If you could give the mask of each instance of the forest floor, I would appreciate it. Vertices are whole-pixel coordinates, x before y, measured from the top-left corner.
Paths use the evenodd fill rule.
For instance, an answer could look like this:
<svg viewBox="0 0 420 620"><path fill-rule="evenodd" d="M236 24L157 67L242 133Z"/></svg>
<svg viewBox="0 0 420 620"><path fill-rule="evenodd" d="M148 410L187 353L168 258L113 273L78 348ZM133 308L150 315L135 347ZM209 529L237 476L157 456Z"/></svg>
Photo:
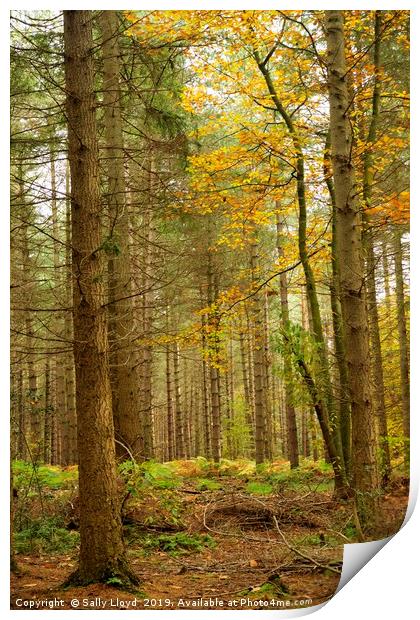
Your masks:
<svg viewBox="0 0 420 620"><path fill-rule="evenodd" d="M128 554L132 566L140 581L138 591L131 593L121 590L116 578L107 584L65 589L61 585L76 566L78 549L77 469L41 467L34 473L28 464L15 463L14 480L18 496L15 504L15 549L19 571L11 578L11 608L118 609L271 609L294 608L316 605L333 597L340 578L344 542L357 542L351 502L337 502L332 495L332 475L328 464L307 461L298 470L288 471L286 462L279 461L256 472L255 465L248 461L224 461L219 467L199 458L167 464L150 463L135 467L128 463L121 465L121 496L124 500L122 511ZM387 494L382 497L383 528L377 538L397 532L404 518L407 502L407 479L396 475Z"/></svg>

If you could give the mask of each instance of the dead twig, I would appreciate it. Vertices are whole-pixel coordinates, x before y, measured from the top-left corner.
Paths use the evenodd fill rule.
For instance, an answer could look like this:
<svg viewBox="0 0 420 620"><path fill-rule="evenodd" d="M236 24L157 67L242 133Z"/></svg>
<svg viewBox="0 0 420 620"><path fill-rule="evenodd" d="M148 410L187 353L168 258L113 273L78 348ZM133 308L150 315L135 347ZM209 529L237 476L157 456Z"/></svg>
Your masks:
<svg viewBox="0 0 420 620"><path fill-rule="evenodd" d="M298 549L289 543L280 528L277 520L274 514L273 516L273 520L277 531L286 547L295 554L312 563L318 567L327 570L329 570L338 574L341 574L341 571L337 569L330 565L322 564L310 556L303 553Z"/></svg>

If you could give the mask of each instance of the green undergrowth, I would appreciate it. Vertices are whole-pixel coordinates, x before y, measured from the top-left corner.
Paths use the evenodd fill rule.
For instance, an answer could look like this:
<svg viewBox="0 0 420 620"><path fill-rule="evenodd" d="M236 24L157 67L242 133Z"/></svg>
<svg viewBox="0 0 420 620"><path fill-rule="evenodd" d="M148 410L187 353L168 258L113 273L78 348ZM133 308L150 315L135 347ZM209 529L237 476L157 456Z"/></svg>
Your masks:
<svg viewBox="0 0 420 620"><path fill-rule="evenodd" d="M202 491L213 491L220 490L223 486L218 482L212 479L199 478L196 481L197 490Z"/></svg>
<svg viewBox="0 0 420 620"><path fill-rule="evenodd" d="M65 528L63 520L58 517L47 517L33 520L28 526L14 534L14 549L16 553L27 554L41 554L56 555L67 553L76 547L79 542L79 532L71 531Z"/></svg>
<svg viewBox="0 0 420 620"><path fill-rule="evenodd" d="M62 468L58 466L46 465L35 465L21 460L13 461L12 468L14 488L18 491L28 490L29 494L35 494L42 490L48 491L49 490L68 489L72 488L77 484L78 476L77 466Z"/></svg>
<svg viewBox="0 0 420 620"><path fill-rule="evenodd" d="M248 493L256 495L269 495L273 493L273 486L267 482L261 481L251 481L253 482L248 482L245 488Z"/></svg>
<svg viewBox="0 0 420 620"><path fill-rule="evenodd" d="M176 489L182 484L182 478L178 475L173 467L168 463L160 463L153 461L149 461L142 463L134 463L131 461L127 461L119 465L119 473L123 479L127 488L132 494L136 494L142 489L148 488L163 489Z"/></svg>
<svg viewBox="0 0 420 620"><path fill-rule="evenodd" d="M183 555L189 553L198 553L208 549L212 549L216 547L216 543L212 536L205 534L189 534L185 532L168 533L160 534L139 534L133 529L130 538L131 543L137 544L144 555L149 555L151 552L158 551L164 552L171 556Z"/></svg>
<svg viewBox="0 0 420 620"><path fill-rule="evenodd" d="M333 473L331 465L322 460L317 462L307 460L303 460L300 466L291 470L289 466L276 469L274 469L269 466L262 475L263 479L270 483L273 487L274 492L292 491L317 492L331 492L334 486Z"/></svg>

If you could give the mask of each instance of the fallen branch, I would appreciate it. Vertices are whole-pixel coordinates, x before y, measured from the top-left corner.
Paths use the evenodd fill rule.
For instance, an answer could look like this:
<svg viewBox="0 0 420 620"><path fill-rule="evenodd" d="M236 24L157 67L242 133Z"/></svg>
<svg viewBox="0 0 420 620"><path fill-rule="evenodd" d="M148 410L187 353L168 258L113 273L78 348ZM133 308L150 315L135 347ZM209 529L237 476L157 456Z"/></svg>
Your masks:
<svg viewBox="0 0 420 620"><path fill-rule="evenodd" d="M298 549L290 544L283 533L280 529L278 522L274 514L273 516L273 520L277 531L286 547L295 554L312 563L318 567L327 570L329 570L338 574L341 574L341 570L339 570L330 565L322 564L310 556L303 553Z"/></svg>

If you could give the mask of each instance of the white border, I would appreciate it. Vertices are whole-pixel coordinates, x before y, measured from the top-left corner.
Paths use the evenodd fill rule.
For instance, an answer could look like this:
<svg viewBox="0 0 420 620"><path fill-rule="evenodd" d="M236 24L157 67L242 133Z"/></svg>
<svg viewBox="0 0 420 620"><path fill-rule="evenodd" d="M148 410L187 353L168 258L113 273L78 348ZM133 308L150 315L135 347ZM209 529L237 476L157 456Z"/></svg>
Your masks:
<svg viewBox="0 0 420 620"><path fill-rule="evenodd" d="M382 551L351 579L351 583L334 596L327 604L310 610L282 611L265 611L265 617L295 617L316 612L321 620L353 620L362 613L364 619L373 616L386 620L396 617L408 620L418 617L418 556L420 523L420 512L418 508L401 531L394 536ZM26 612L9 610L9 559L6 551L8 545L9 439L7 429L9 401L9 360L8 353L9 331L9 228L8 224L9 184L9 127L8 123L9 113L8 85L0 98L1 114L0 133L2 141L0 175L1 204L0 209L0 272L1 300L0 331L0 376L1 414L4 426L1 434L2 448L0 454L0 482L5 518L0 529L1 545L4 555L0 564L0 610L14 617ZM339 0L333 3L280 2L218 1L191 2L168 1L162 2L157 0L152 3L139 3L138 9L244 9L290 9L410 9L412 25L412 59L420 59L419 41L420 33L418 12L413 0L402 2L402 7L396 2L374 2L354 1L350 4ZM413 118L411 136L412 150L412 175L411 180L412 208L412 282L411 287L412 317L416 318L419 311L420 283L418 279L419 253L418 234L419 230L418 205L420 174L416 173L419 146L418 79L415 75L411 82L412 109L417 115ZM9 74L9 9L53 9L66 8L68 4L51 1L46 6L33 2L18 2L14 6L0 9L0 69L4 85ZM420 457L418 412L412 406L412 468L409 513L413 510L419 481ZM412 388L412 404L420 402L418 363L419 338L416 323L412 318L411 352ZM116 9L115 2L104 1L72 4L71 8L98 9ZM356 545L345 545L358 566L363 563ZM100 614L101 620L123 613L118 611L91 611L90 614ZM161 614L169 615L166 611L141 612L141 616ZM183 611L172 611L171 617L183 617ZM242 610L241 615L254 615L254 611ZM238 612L219 611L224 617ZM210 611L198 611L200 616L215 613ZM62 611L53 615L62 617Z"/></svg>

